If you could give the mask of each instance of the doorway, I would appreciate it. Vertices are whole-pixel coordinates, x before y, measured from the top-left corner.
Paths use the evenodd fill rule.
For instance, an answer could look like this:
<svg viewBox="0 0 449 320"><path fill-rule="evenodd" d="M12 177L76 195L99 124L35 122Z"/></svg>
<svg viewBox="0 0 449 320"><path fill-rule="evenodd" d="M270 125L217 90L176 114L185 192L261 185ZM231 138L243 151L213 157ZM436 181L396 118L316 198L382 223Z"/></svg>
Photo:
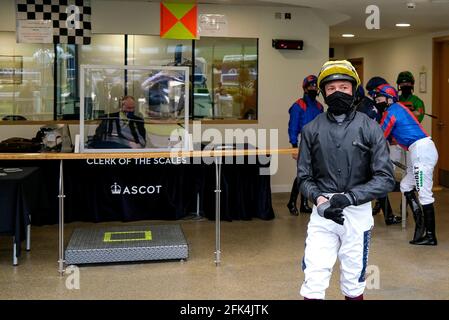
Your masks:
<svg viewBox="0 0 449 320"><path fill-rule="evenodd" d="M432 112L438 119L432 119L432 135L437 147L439 155L439 160L436 169L436 180L441 186L449 187L449 143L447 143L447 138L449 134L449 51L449 37L435 38L433 44L433 52L434 56L433 63L433 93L432 102L433 108Z"/></svg>
<svg viewBox="0 0 449 320"><path fill-rule="evenodd" d="M354 58L352 59L348 59L349 62L353 65L357 72L361 81L362 85L364 84L364 58Z"/></svg>

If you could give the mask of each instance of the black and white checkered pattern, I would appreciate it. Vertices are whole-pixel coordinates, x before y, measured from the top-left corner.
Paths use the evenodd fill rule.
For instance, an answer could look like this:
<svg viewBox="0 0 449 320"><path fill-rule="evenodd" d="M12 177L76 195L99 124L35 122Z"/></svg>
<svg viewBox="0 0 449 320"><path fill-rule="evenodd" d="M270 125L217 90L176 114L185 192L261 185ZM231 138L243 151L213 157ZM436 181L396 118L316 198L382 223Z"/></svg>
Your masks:
<svg viewBox="0 0 449 320"><path fill-rule="evenodd" d="M53 43L82 44L86 45L90 44L91 34L91 24L90 19L91 13L90 0L16 0L16 19L21 20L52 20L53 24Z"/></svg>

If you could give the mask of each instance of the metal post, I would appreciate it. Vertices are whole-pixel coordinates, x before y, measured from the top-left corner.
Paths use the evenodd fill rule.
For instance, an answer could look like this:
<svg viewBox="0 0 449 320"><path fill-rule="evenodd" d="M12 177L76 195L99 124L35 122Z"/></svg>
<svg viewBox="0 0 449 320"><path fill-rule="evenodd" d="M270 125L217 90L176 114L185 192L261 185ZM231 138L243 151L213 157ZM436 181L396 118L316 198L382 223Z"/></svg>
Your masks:
<svg viewBox="0 0 449 320"><path fill-rule="evenodd" d="M198 191L197 196L197 207L196 214L197 218L200 218L200 195Z"/></svg>
<svg viewBox="0 0 449 320"><path fill-rule="evenodd" d="M13 239L13 266L17 266L18 265L17 250L16 238L14 236Z"/></svg>
<svg viewBox="0 0 449 320"><path fill-rule="evenodd" d="M220 204L221 197L221 175L222 159L220 155L215 158L216 176L216 188L215 192L216 202L216 212L215 216L216 236L216 241L215 262L216 266L220 265L221 259L221 202Z"/></svg>
<svg viewBox="0 0 449 320"><path fill-rule="evenodd" d="M31 249L31 215L28 215L29 219L29 222L27 226L26 243L26 251L30 251Z"/></svg>
<svg viewBox="0 0 449 320"><path fill-rule="evenodd" d="M61 158L60 162L59 183L59 196L58 194L59 202L59 248L58 271L61 277L63 275L65 270L64 266L65 262L64 257L64 199L65 197L64 192L63 161Z"/></svg>
<svg viewBox="0 0 449 320"><path fill-rule="evenodd" d="M401 192L402 196L402 204L401 208L402 218L402 229L405 229L406 227L406 207L407 203L406 202L406 198L403 192L402 194Z"/></svg>
<svg viewBox="0 0 449 320"><path fill-rule="evenodd" d="M401 208L402 218L402 229L405 229L406 227L406 222L407 216L406 218L407 212L407 205L406 198L404 194L405 193L401 193L402 197L402 204ZM404 163L406 164L406 168L407 166L407 154L404 150L403 154L404 156ZM403 173L403 177L407 174L407 167Z"/></svg>

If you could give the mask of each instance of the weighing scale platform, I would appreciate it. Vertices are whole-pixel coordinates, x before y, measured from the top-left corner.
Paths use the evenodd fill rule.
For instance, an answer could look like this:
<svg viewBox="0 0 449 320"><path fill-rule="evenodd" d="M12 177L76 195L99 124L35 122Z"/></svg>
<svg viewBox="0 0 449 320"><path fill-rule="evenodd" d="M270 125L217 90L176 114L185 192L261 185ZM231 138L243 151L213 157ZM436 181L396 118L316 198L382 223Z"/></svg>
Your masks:
<svg viewBox="0 0 449 320"><path fill-rule="evenodd" d="M118 226L114 227L75 229L65 252L65 260L68 265L106 263L158 260L183 260L188 258L188 245L180 225L144 225L142 226Z"/></svg>

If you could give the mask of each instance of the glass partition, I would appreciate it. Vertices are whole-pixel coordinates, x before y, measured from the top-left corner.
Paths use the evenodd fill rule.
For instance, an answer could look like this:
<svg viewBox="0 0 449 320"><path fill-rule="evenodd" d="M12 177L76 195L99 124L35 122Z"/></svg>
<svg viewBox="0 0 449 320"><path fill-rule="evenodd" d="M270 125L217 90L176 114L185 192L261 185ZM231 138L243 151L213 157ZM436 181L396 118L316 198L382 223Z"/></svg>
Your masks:
<svg viewBox="0 0 449 320"><path fill-rule="evenodd" d="M89 64L94 65L98 64L107 65L124 65L125 59L125 35L101 34L96 34L91 37L91 45L76 45L58 44L56 47L56 66L57 74L56 78L57 82L56 90L57 114L57 119L72 120L78 120L80 112L80 104L78 83L79 79L79 65L84 64ZM100 97L102 93L100 89L97 93ZM119 96L123 95L123 91L117 95Z"/></svg>
<svg viewBox="0 0 449 320"><path fill-rule="evenodd" d="M0 32L0 120L53 120L54 114L54 78L53 62L54 60L54 49L52 44L28 44L16 43L15 32Z"/></svg>
<svg viewBox="0 0 449 320"><path fill-rule="evenodd" d="M80 110L79 65L147 66L180 66L189 67L191 76L189 97L192 105L189 116L193 119L211 119L252 120L257 119L258 40L253 38L223 38L203 37L198 40L182 40L162 39L158 36L144 35L130 35L98 34L92 35L91 45L43 44L17 44L15 32L0 32L0 120L79 120ZM106 85L99 79L95 80L96 89L85 88L91 92L85 97L86 113L95 112L99 115L117 110L118 98L128 94L137 97L139 106L161 116L166 112L157 109L162 105L160 92L167 90L165 82L156 83L150 92L145 92L141 85L132 73L127 74L119 72L105 75Z"/></svg>
<svg viewBox="0 0 449 320"><path fill-rule="evenodd" d="M78 46L71 44L58 44L56 47L56 67L57 71L56 78L56 101L57 119L68 119L79 120L79 104L78 75Z"/></svg>
<svg viewBox="0 0 449 320"><path fill-rule="evenodd" d="M189 67L158 67L82 65L80 70L81 86L80 90L81 102L81 117L80 130L81 152L129 152L132 148L140 151L167 151L175 148L187 150L188 146L189 86Z"/></svg>
<svg viewBox="0 0 449 320"><path fill-rule="evenodd" d="M140 66L144 65L149 66L192 66L192 40L186 40L162 39L158 36L140 35L128 35L127 56L127 64Z"/></svg>
<svg viewBox="0 0 449 320"><path fill-rule="evenodd" d="M196 41L195 52L194 85L194 117L221 119L238 119L253 120L257 119L257 105L258 87L257 83L258 73L258 40L242 38L213 38L203 37Z"/></svg>

